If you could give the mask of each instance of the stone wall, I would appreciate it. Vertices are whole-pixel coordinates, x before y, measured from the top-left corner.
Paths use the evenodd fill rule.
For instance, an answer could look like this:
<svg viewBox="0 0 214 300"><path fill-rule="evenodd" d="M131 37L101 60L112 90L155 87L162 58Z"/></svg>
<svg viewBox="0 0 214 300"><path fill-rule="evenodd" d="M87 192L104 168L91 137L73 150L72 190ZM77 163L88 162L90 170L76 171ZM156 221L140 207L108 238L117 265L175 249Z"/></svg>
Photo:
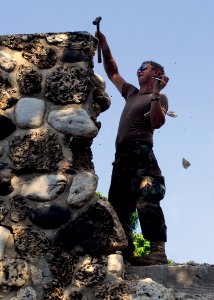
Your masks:
<svg viewBox="0 0 214 300"><path fill-rule="evenodd" d="M108 201L97 197L95 193L98 181L92 160L91 143L101 129L96 117L110 107L110 100L105 91L105 82L93 72L93 58L97 45L97 39L86 32L71 32L67 33L58 33L0 36L0 43L0 299L104 299L102 285L114 278L122 276L122 256L115 252L124 248L127 244L126 238L116 215Z"/></svg>

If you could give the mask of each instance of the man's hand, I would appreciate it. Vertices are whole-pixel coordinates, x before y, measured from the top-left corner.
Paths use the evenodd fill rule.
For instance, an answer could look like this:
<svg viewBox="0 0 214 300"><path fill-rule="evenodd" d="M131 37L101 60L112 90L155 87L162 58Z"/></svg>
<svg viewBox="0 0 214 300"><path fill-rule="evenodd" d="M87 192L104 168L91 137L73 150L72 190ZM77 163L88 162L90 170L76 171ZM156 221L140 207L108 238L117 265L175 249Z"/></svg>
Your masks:
<svg viewBox="0 0 214 300"><path fill-rule="evenodd" d="M167 84L169 80L169 79L166 75L162 75L157 79L155 79L156 81L153 87L153 92L154 96L155 94L159 94L159 93ZM160 79L162 80L159 80Z"/></svg>
<svg viewBox="0 0 214 300"><path fill-rule="evenodd" d="M99 31L100 32L96 32L95 35L99 40L99 41L102 46L102 42L106 42L106 38L103 33Z"/></svg>

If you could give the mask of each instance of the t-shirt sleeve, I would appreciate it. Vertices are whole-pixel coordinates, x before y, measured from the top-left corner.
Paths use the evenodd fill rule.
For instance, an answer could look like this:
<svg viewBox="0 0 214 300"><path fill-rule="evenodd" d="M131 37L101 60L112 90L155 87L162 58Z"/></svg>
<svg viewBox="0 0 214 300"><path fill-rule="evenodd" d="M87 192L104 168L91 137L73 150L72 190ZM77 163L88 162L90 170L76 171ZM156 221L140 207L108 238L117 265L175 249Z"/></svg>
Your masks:
<svg viewBox="0 0 214 300"><path fill-rule="evenodd" d="M130 97L132 95L138 92L139 90L134 86L133 85L126 82L125 82L122 87L122 96L126 99L124 100L128 100Z"/></svg>
<svg viewBox="0 0 214 300"><path fill-rule="evenodd" d="M160 96L161 106L165 108L166 112L168 111L168 99L166 95L165 94L161 94Z"/></svg>

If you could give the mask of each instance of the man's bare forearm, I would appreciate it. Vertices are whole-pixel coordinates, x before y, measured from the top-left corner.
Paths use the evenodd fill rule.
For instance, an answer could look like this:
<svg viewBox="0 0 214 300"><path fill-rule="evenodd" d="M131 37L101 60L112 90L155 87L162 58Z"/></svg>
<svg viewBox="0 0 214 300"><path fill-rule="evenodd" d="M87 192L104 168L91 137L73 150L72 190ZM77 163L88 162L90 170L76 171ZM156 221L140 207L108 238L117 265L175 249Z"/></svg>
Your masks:
<svg viewBox="0 0 214 300"><path fill-rule="evenodd" d="M122 93L122 89L123 85L125 82L125 80L120 76L117 65L111 53L111 52L105 37L100 31L96 33L97 38L98 37L102 52L103 58L103 62L104 68L108 77L115 86L116 86L120 93Z"/></svg>
<svg viewBox="0 0 214 300"><path fill-rule="evenodd" d="M100 33L96 36L99 38L99 44L100 42L103 58L103 62L105 70L110 80L116 74L118 74L118 68L116 63L111 53L111 51L105 37L102 33Z"/></svg>
<svg viewBox="0 0 214 300"><path fill-rule="evenodd" d="M152 101L151 104L150 114L150 118L151 124L154 129L160 128L165 122L165 115L161 106L161 105L160 101Z"/></svg>
<svg viewBox="0 0 214 300"><path fill-rule="evenodd" d="M115 74L118 74L118 68L116 63L113 57L109 55L110 54L105 55L105 52L102 50L103 55L104 67L107 74L110 80L112 79Z"/></svg>

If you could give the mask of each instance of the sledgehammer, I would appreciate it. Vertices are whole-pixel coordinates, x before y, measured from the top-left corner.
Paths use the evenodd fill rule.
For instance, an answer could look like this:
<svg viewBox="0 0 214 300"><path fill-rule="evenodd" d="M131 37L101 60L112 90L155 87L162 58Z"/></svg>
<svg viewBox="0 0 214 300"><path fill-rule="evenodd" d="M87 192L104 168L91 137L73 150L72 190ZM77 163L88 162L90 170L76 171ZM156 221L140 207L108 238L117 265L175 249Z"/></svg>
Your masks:
<svg viewBox="0 0 214 300"><path fill-rule="evenodd" d="M102 17L98 17L92 22L94 23L92 24L97 26L97 32L101 31L100 30L100 22L102 19ZM101 52L101 48L99 42L98 45L98 63L101 63L102 61Z"/></svg>

